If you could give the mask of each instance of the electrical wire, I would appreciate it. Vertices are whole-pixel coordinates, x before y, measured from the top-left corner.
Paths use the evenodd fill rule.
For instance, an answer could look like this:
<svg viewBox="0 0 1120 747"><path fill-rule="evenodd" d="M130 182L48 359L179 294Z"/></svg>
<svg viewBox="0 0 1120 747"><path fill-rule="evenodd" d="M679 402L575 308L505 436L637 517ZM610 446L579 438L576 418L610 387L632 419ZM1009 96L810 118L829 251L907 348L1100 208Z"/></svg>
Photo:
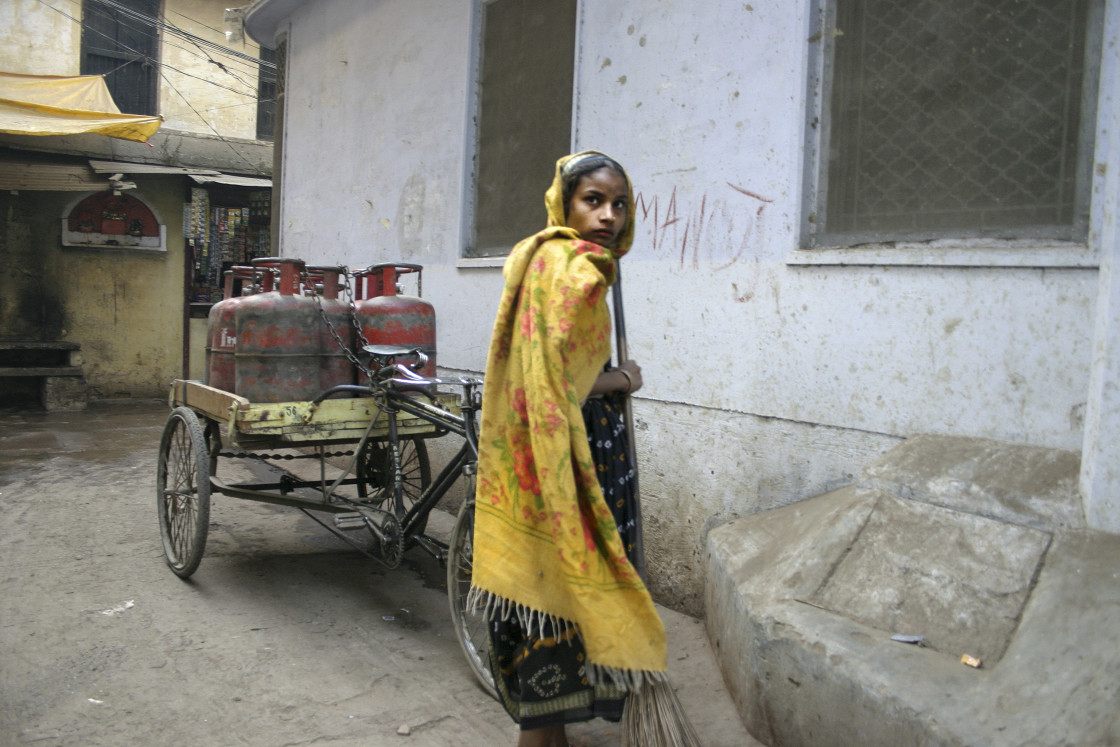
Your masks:
<svg viewBox="0 0 1120 747"><path fill-rule="evenodd" d="M232 69L231 65L239 64L247 66L245 72L255 75L267 75L266 70L274 75L275 65L226 48L179 29L169 24L163 24L164 29L169 32L178 31L178 38L186 41L199 51L198 55L188 47L174 42L166 33L161 41L166 46L181 50L187 54L205 60L229 75L247 88L255 89L255 85L248 82ZM124 7L110 0L96 0L89 5L88 12L92 15L112 19L111 11ZM120 14L138 22L144 27L157 28L159 24L156 20L134 11ZM228 64L217 60L205 50L218 50L223 56L230 57ZM144 28L133 28L136 32L153 40L159 40L158 34L149 32ZM83 29L98 32L83 21L82 25ZM171 69L176 68L161 62ZM116 45L125 46L118 41ZM217 85L222 85L211 81L207 81ZM270 64L273 70L267 69Z"/></svg>
<svg viewBox="0 0 1120 747"><path fill-rule="evenodd" d="M275 65L236 51L189 33L156 18L151 17L115 2L115 0L91 0L94 2L111 8L126 16L171 33L182 37L202 46L209 47L223 54L243 59L260 65L275 70Z"/></svg>
<svg viewBox="0 0 1120 747"><path fill-rule="evenodd" d="M208 110L213 111L236 108L253 105L259 102L262 103L275 103L277 100L270 98L260 98L254 101L232 104L221 106L212 106L208 107Z"/></svg>
<svg viewBox="0 0 1120 747"><path fill-rule="evenodd" d="M243 96L254 97L255 93L246 93L209 79L193 75L152 57L123 43L60 9L50 5L44 0L36 0L41 4L53 10L81 27L83 31L96 34L110 41L116 48L129 53L149 64L156 66L162 66L188 77L193 77L215 86ZM186 47L172 43L166 36L162 41L164 45L179 49L190 55L213 63L250 90L255 90L255 86L232 72L227 65L219 63L208 55L196 54ZM247 61L254 64L258 70L251 71L261 73L267 70L273 73L270 77L274 78L275 64L226 49L207 41L210 46L237 57L237 62L243 63ZM158 34L146 32L142 29L132 28L137 32L159 42ZM106 18L113 18L91 7L91 13ZM96 0L97 4L104 5L108 0ZM71 4L78 4L79 0L70 0ZM182 32L187 38L192 35ZM149 17L140 15L141 19Z"/></svg>
<svg viewBox="0 0 1120 747"><path fill-rule="evenodd" d="M223 35L226 33L224 30L213 27L200 20L191 17L179 11L173 9L169 9L164 12L164 17L171 13L188 21L192 24L206 28L218 35Z"/></svg>
<svg viewBox="0 0 1120 747"><path fill-rule="evenodd" d="M48 4L43 0L36 0L41 4L51 9L80 26L85 31L94 33L112 42L115 48L131 54L136 58L123 64L140 61L158 68L166 68L182 75L196 79L238 95L256 98L256 87L235 76L238 81L255 92L249 94L211 80L197 76L154 58L143 52L127 45L84 22L77 19L63 11ZM195 55L187 48L170 43L165 39L164 44L184 51L193 56L212 62L217 62L207 56ZM158 36L154 34L145 34L150 38L158 41ZM108 0L96 0L96 2L103 4ZM77 0L70 0L71 4L76 4ZM229 74L229 69L222 67ZM143 33L141 29L134 29ZM115 72L119 67L110 72Z"/></svg>
<svg viewBox="0 0 1120 747"><path fill-rule="evenodd" d="M134 55L135 59L127 61L117 68L113 72L133 62L143 62L150 65L156 69L165 83L184 103L211 131L214 135L228 146L234 154L248 165L253 173L260 175L264 173L241 153L210 122L173 84L168 78L164 70L171 70L185 76L199 80L239 95L254 98L254 103L261 100L254 94L248 94L186 72L173 67L126 45L83 21L78 20L64 11L49 4L44 0L36 0L41 4L77 24L85 31L92 32L111 41L116 48ZM94 0L98 4L115 6L119 10L129 11L125 15L152 25L157 25L153 19L119 5L111 0ZM275 70L275 64L257 60L262 65L269 65ZM240 53L233 54L251 60L255 59ZM148 34L152 39L158 40L157 34ZM225 50L217 45L207 42L216 48ZM185 32L179 32L184 35L191 36ZM143 34L144 30L136 29Z"/></svg>
<svg viewBox="0 0 1120 747"><path fill-rule="evenodd" d="M180 93L161 71L161 75L165 82L183 101L211 130L221 141L227 145L234 154L251 168L252 172L258 175L265 174L254 164L230 142L218 132L216 128L196 109L182 93Z"/></svg>

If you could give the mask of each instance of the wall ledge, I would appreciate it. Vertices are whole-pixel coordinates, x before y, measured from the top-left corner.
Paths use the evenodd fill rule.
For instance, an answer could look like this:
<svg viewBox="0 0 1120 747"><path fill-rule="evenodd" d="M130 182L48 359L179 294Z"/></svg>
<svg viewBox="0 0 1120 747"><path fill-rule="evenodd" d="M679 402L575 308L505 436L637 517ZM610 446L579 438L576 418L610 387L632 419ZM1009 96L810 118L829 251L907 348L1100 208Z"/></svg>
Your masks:
<svg viewBox="0 0 1120 747"><path fill-rule="evenodd" d="M1095 269L1099 267L1098 253L1082 243L1069 242L987 241L961 242L936 241L932 242L881 244L872 244L840 248L798 249L785 256L785 264L792 266L889 266L972 267Z"/></svg>
<svg viewBox="0 0 1120 747"><path fill-rule="evenodd" d="M462 257L457 260L456 267L460 269L502 268L507 260L508 255L499 255L501 256L483 257Z"/></svg>

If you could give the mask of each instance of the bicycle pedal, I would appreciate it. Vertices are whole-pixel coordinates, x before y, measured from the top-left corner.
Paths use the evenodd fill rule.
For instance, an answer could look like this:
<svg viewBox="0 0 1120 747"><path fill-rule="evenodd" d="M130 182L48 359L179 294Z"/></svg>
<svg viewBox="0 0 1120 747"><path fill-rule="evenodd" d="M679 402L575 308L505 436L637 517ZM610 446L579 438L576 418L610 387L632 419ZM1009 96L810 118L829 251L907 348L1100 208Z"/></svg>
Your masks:
<svg viewBox="0 0 1120 747"><path fill-rule="evenodd" d="M433 538L426 535L421 534L414 537L416 544L439 562L442 567L446 568L448 549L447 545Z"/></svg>
<svg viewBox="0 0 1120 747"><path fill-rule="evenodd" d="M359 513L348 513L344 514L336 514L334 518L335 527L341 530L353 530L365 528L366 526L364 517Z"/></svg>

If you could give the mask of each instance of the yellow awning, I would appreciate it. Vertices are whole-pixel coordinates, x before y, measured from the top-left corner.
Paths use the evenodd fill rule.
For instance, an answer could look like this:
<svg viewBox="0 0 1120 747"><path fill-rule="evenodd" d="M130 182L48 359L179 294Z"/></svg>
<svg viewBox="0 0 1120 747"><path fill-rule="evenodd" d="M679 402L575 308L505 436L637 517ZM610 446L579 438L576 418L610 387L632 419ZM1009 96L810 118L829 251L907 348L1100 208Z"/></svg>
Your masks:
<svg viewBox="0 0 1120 747"><path fill-rule="evenodd" d="M160 127L163 118L156 116L122 114L113 101L102 76L40 76L0 73L0 132L23 135L68 135L92 133L145 143Z"/></svg>

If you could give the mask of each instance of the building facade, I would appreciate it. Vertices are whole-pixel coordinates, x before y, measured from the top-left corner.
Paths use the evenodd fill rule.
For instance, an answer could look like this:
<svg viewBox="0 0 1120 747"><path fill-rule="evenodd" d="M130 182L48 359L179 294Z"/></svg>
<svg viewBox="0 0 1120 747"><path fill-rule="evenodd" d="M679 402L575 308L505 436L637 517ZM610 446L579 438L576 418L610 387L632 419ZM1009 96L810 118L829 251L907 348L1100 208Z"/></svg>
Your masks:
<svg viewBox="0 0 1120 747"><path fill-rule="evenodd" d="M977 436L1082 452L1084 504L1090 527L1120 532L1120 417L1115 386L1118 362L1117 188L1117 44L1120 4L1113 0L1078 2L1052 18L1046 4L901 3L818 0L763 4L714 0L686 5L665 0L524 3L517 0L393 0L357 5L339 0L259 0L245 14L250 36L277 49L283 102L278 121L284 143L275 206L281 254L354 268L397 259L425 265L424 295L437 306L439 363L452 370L482 372L501 283L501 262L515 240L543 225L543 197L556 156L586 147L607 151L627 167L636 188L637 234L622 267L628 343L646 381L634 404L650 575L658 598L690 612L701 610L703 541L709 529L733 518L811 497L852 480L861 467L907 436L925 433Z"/></svg>
<svg viewBox="0 0 1120 747"><path fill-rule="evenodd" d="M162 116L162 127L145 144L93 134L59 135L0 134L0 178L5 240L0 245L5 272L0 278L0 340L64 341L80 343L90 397L164 397L173 378L202 375L206 310L220 292L221 258L217 251L229 243L212 212L200 217L191 204L249 213L251 192L268 192L272 167L271 110L260 102L272 103L273 66L241 32L239 14L229 15L225 3L136 0L85 0L81 2L16 2L0 6L0 72L31 76L103 75L119 111ZM104 195L114 206L129 205L158 225L159 240L131 241L123 226L119 236L101 235L101 220L115 211L98 202ZM98 228L79 227L93 202L97 202ZM261 240L267 247L267 212Z"/></svg>

